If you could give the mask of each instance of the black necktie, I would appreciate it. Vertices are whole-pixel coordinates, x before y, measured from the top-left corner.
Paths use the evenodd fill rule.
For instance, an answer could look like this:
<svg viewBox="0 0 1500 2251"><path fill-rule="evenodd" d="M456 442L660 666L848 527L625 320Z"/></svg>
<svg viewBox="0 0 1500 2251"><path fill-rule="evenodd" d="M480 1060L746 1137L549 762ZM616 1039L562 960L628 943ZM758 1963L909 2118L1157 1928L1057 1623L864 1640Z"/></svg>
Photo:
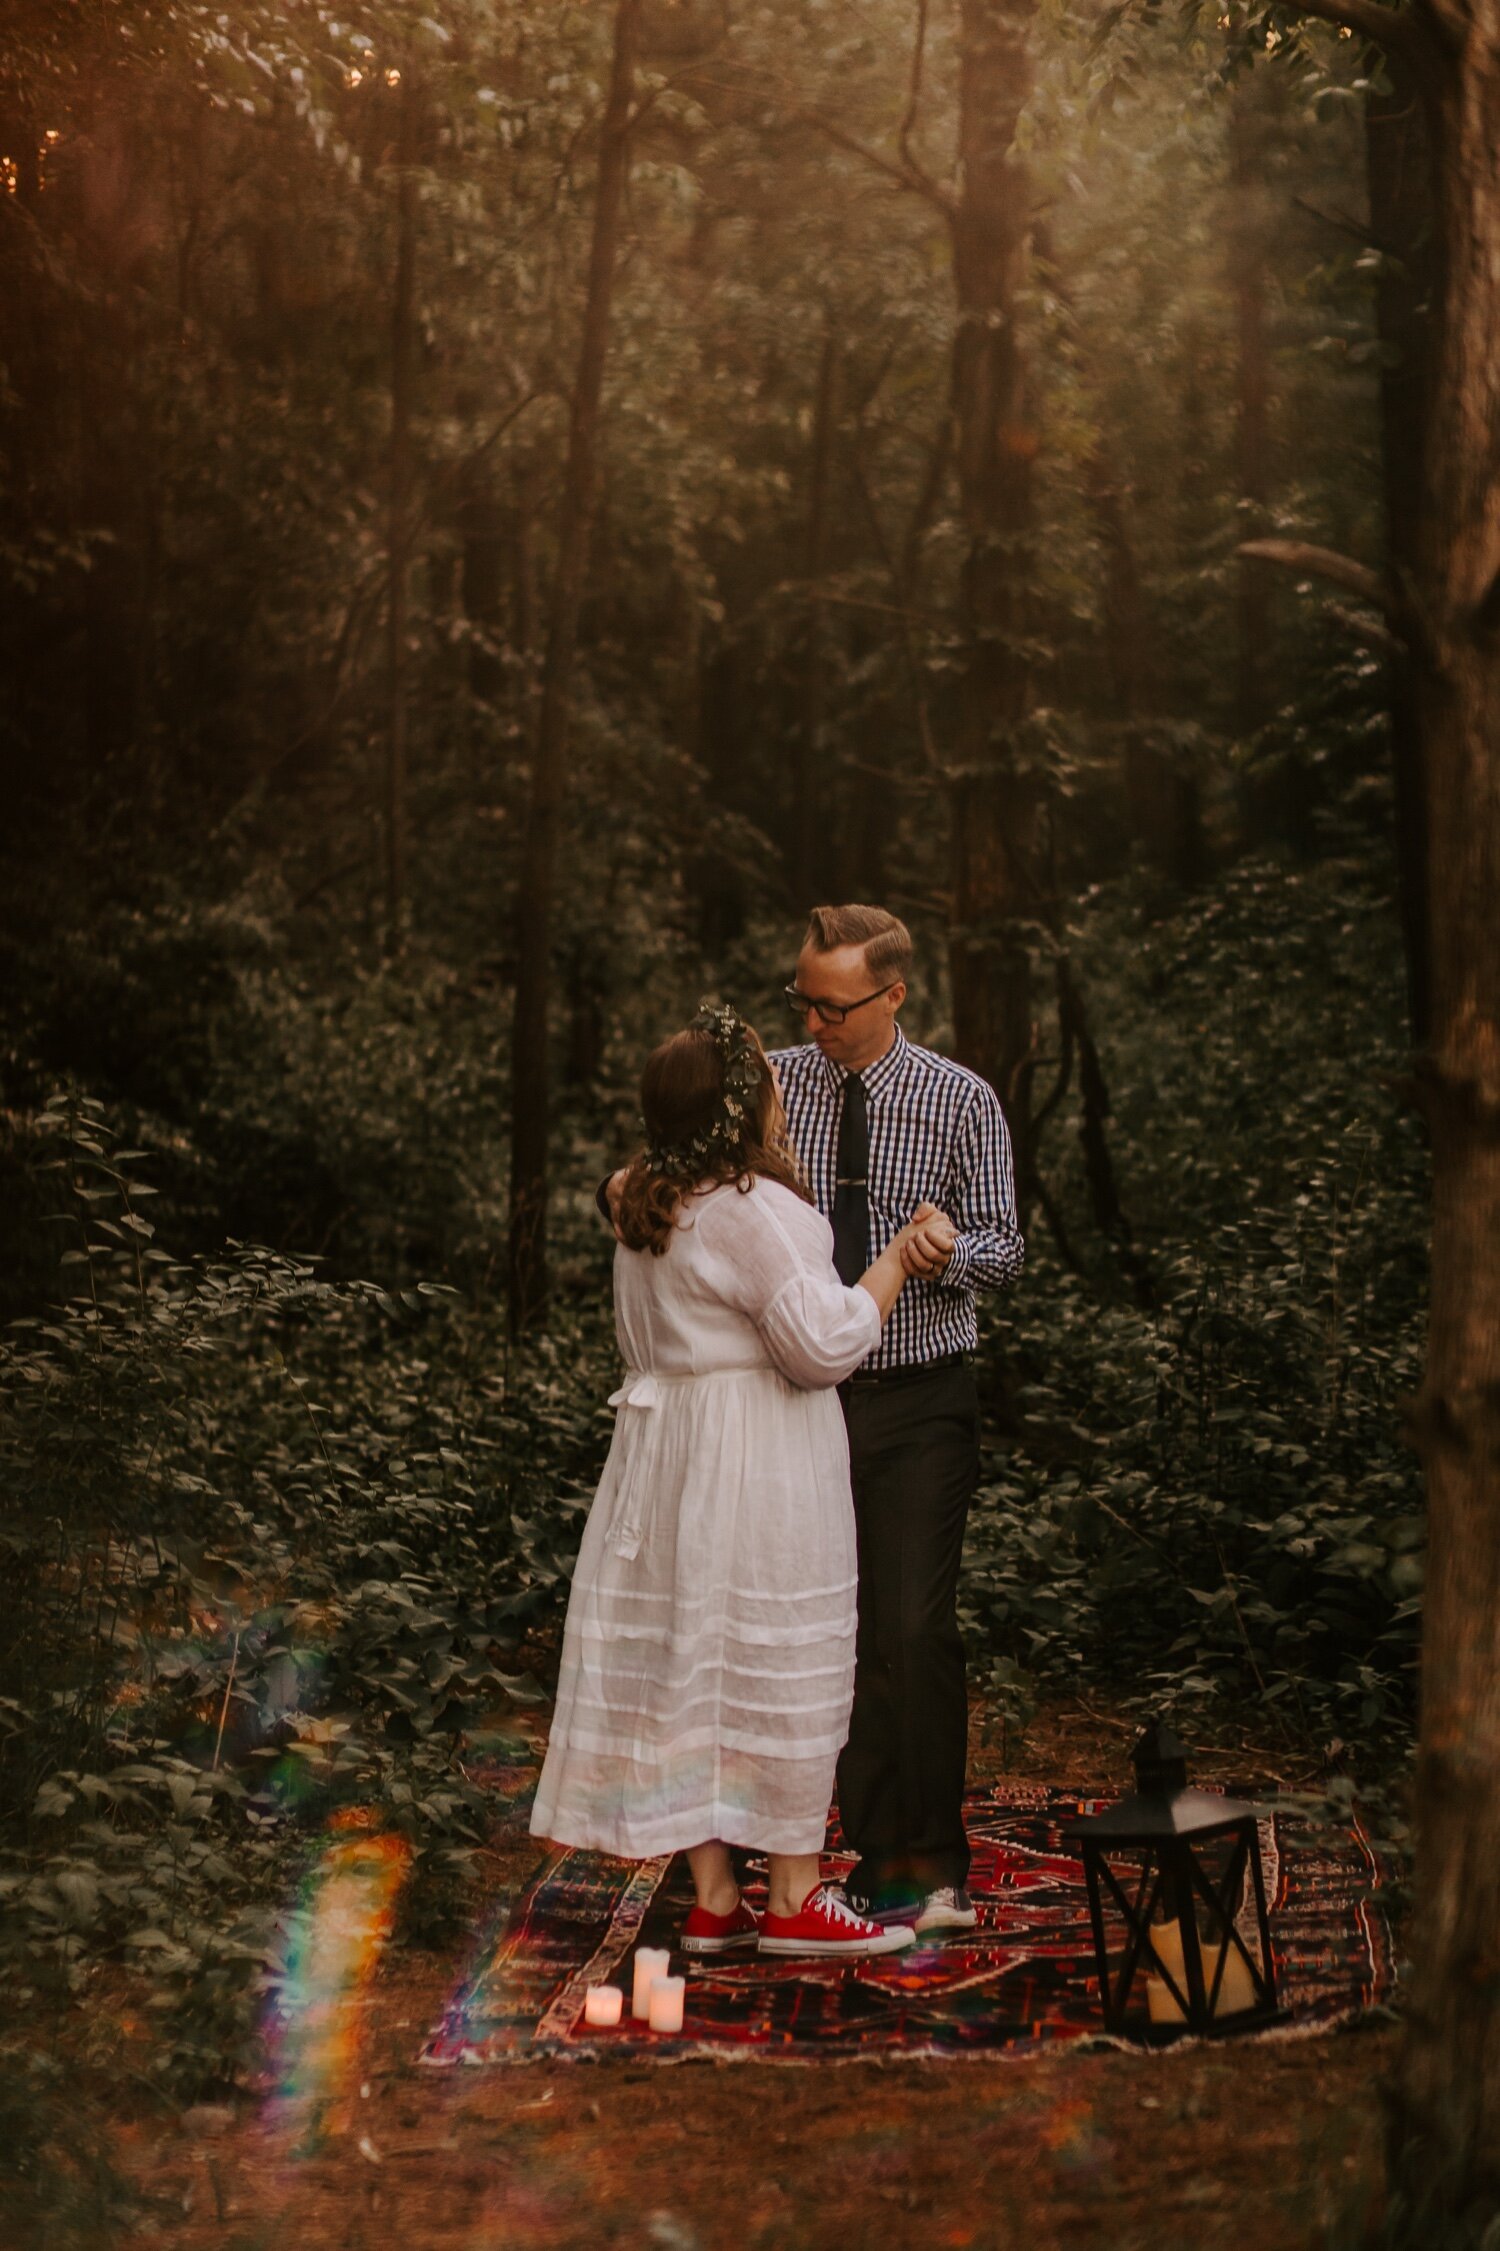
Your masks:
<svg viewBox="0 0 1500 2251"><path fill-rule="evenodd" d="M837 1139L835 1192L832 1218L835 1268L845 1284L852 1286L868 1267L869 1205L867 1180L869 1147L866 1091L861 1077L852 1073L846 1078Z"/></svg>

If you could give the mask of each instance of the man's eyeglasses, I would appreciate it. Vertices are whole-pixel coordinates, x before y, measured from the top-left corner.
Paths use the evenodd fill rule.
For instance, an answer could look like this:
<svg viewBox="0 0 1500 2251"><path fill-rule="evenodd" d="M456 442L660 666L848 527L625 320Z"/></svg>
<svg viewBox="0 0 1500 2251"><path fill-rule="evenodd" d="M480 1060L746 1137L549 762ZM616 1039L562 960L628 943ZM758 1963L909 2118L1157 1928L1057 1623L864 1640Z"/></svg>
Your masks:
<svg viewBox="0 0 1500 2251"><path fill-rule="evenodd" d="M804 1019L808 1011L813 1011L824 1025L833 1026L841 1025L849 1015L890 991L899 980L894 980L889 985L847 1006L807 996L794 986L783 988L789 1007L795 1016Z"/></svg>

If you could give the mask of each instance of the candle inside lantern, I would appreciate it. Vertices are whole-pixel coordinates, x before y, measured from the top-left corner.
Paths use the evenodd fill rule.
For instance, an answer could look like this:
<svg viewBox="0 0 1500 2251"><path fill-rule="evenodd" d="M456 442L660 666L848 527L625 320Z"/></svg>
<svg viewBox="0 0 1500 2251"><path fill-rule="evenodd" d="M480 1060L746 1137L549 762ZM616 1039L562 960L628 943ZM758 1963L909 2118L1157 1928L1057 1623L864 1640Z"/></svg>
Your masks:
<svg viewBox="0 0 1500 2251"><path fill-rule="evenodd" d="M648 2019L651 1981L667 1975L671 1955L667 1949L639 1948L635 1954L631 2013L636 2020Z"/></svg>
<svg viewBox="0 0 1500 2251"><path fill-rule="evenodd" d="M685 1982L684 1977L658 1976L652 1980L649 1996L649 2026L652 2031L666 2033L679 2032L683 2029Z"/></svg>
<svg viewBox="0 0 1500 2251"><path fill-rule="evenodd" d="M1229 1942L1217 1999L1212 2010L1215 2017L1232 2016L1255 2006L1256 1994L1249 1969L1234 1943ZM1188 1984L1180 1929L1175 1919L1151 1924L1151 1943L1182 1995L1187 1996ZM1186 2015L1163 1976L1151 1975L1146 1980L1148 2010L1151 2023L1181 2023ZM1200 1937L1200 1953L1206 1993L1211 1991L1217 1963L1217 1945Z"/></svg>
<svg viewBox="0 0 1500 2251"><path fill-rule="evenodd" d="M623 2005L623 1994L620 1988L609 1985L592 1985L587 1989L585 1997L585 2020L589 2025L616 2026L621 2020Z"/></svg>

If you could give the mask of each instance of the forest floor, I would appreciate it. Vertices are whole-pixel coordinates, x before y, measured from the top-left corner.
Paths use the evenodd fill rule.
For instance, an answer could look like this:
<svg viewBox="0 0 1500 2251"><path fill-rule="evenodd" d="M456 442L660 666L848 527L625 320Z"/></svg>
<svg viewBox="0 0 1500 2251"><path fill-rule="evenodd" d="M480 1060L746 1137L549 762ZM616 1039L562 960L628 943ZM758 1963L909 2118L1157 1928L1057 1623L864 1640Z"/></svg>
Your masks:
<svg viewBox="0 0 1500 2251"><path fill-rule="evenodd" d="M656 2251L861 2251L865 2245L1180 2251L1241 2243L1266 2251L1338 2251L1377 2192L1381 2085L1396 2041L1388 2020L1325 2036L1134 2054L1110 2050L904 2064L602 2066L539 2062L521 2068L433 2071L418 2064L419 2046L453 1984L456 1956L390 1947L365 1992L357 2049L315 2135L294 2099L195 2108L166 2121L158 2105L115 2094L109 2141L138 2202L125 2240L182 2250L261 2251L289 2243L304 2251L366 2251L388 2242L416 2251L537 2251L597 2245ZM1051 1706L1008 1746L1007 1772L1056 1782L1107 1781L1123 1767L1129 1732L1082 1705ZM1240 1743L1198 1760L1199 1774L1305 1786L1307 1770ZM486 1873L497 1890L524 1881L536 1858L529 1840L501 1832ZM978 1776L999 1772L1001 1754L976 1714L973 1766Z"/></svg>

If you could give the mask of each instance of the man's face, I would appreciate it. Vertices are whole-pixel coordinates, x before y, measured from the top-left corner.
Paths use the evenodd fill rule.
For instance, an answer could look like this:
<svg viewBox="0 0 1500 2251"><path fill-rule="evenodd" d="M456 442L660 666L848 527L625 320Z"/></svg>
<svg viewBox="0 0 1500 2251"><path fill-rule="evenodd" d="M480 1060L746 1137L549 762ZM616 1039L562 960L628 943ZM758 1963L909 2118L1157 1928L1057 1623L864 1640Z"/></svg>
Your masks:
<svg viewBox="0 0 1500 2251"><path fill-rule="evenodd" d="M846 1069L860 1071L887 1052L893 1041L895 1017L907 989L900 980L878 998L870 998L880 983L867 969L864 946L851 945L821 952L808 945L799 955L794 982L798 991L810 1000L819 1000L847 1008L863 1002L842 1024L825 1024L811 1007L803 1015L804 1029L828 1058Z"/></svg>

